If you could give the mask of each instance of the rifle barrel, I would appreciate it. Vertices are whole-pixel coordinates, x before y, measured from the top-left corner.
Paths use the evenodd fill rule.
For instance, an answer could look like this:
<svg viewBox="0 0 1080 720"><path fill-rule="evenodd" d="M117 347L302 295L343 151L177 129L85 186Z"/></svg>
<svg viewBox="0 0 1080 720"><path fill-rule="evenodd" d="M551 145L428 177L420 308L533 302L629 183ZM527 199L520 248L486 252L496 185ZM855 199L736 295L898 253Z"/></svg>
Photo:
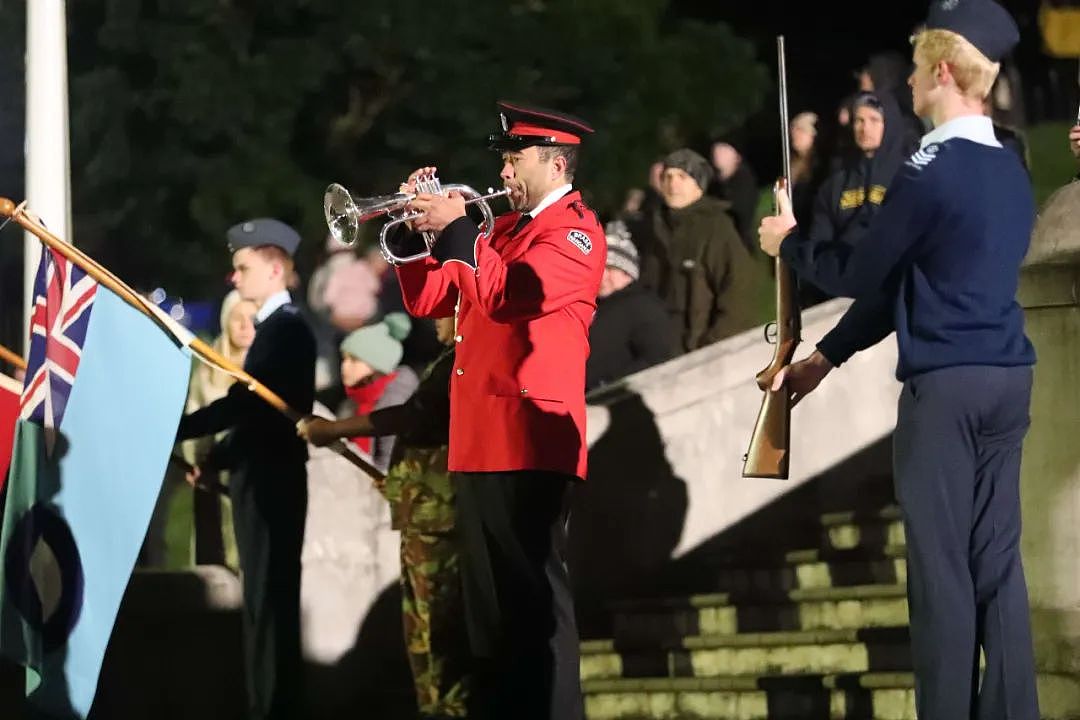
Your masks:
<svg viewBox="0 0 1080 720"><path fill-rule="evenodd" d="M791 176L791 162L789 116L786 68L786 57L784 36L780 34L777 38L778 66L778 83L781 127L783 177L790 182Z"/></svg>

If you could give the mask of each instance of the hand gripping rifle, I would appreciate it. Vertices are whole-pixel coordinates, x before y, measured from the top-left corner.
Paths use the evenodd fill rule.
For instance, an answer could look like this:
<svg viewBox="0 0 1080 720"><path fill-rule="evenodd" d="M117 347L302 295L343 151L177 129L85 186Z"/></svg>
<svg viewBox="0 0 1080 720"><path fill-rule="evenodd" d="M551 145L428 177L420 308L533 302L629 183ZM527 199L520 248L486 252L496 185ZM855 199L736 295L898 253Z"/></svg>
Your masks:
<svg viewBox="0 0 1080 720"><path fill-rule="evenodd" d="M776 308L775 325L766 326L766 339L775 343L774 355L769 365L756 375L756 382L764 395L744 462L742 477L787 479L789 475L791 393L786 383L777 391L771 389L774 378L780 370L791 363L796 348L800 341L801 320L794 272L778 255L775 259ZM790 184L790 152L784 36L777 36L783 175L774 185L774 213L780 214L782 208L791 207ZM775 333L775 340L770 340L770 329Z"/></svg>

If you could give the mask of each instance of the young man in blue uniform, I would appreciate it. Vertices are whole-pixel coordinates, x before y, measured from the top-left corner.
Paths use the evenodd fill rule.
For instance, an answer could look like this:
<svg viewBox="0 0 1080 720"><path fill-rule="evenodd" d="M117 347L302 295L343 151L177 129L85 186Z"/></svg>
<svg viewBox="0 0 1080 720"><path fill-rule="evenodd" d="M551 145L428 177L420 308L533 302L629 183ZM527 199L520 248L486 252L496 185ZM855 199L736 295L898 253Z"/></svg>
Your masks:
<svg viewBox="0 0 1080 720"><path fill-rule="evenodd" d="M760 241L766 253L782 256L798 274L832 294L856 298L853 305L810 357L785 369L775 384L787 382L796 400L813 390L831 369L895 331L900 349L897 376L903 383L894 442L894 480L908 541L908 586L917 711L922 720L992 719L1035 720L1039 717L1027 594L1019 548L1020 526L1019 479L1022 441L1028 425L1034 351L1024 332L1023 311L1015 300L1020 266L1027 249L1035 213L1029 178L1014 152L1002 148L981 108L1004 56L1018 41L1017 25L994 0L935 0L924 29L914 39L915 70L909 79L916 111L935 125L898 174L863 243L853 246L815 240L801 233L789 211L761 222ZM980 649L985 656L985 671L979 681Z"/></svg>
<svg viewBox="0 0 1080 720"><path fill-rule="evenodd" d="M209 435L232 428L225 441L216 445L192 476L214 469L228 469L239 559L243 577L243 620L245 665L250 720L297 718L301 716L300 561L307 507L306 443L297 437L292 422L238 382L225 397L181 419L178 439ZM314 398L315 338L286 289L293 266L292 257L301 239L294 229L274 219L256 219L233 226L226 235L234 258L232 280L242 298L256 303L256 335L244 361L244 369L301 413L310 413Z"/></svg>

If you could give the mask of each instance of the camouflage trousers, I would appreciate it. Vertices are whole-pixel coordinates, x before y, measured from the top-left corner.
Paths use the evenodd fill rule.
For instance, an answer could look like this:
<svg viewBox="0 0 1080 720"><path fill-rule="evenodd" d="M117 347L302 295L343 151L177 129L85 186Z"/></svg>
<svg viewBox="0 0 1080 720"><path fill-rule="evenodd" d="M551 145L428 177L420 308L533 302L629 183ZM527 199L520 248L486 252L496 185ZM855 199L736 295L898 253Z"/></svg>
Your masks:
<svg viewBox="0 0 1080 720"><path fill-rule="evenodd" d="M451 718L466 717L470 655L468 635L463 616L457 544L454 532L423 533L405 530L401 535L402 585L402 604L405 640L420 713Z"/></svg>

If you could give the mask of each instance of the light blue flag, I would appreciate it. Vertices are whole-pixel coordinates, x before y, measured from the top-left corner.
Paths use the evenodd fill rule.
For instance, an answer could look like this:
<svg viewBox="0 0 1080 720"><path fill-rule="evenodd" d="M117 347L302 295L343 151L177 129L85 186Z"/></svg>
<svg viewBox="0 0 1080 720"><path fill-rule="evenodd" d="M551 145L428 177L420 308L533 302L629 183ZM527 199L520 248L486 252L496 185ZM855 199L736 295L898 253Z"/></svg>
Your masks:
<svg viewBox="0 0 1080 720"><path fill-rule="evenodd" d="M45 250L38 279L37 307L32 318L32 344L10 472L0 545L0 652L26 666L29 703L52 716L85 718L92 705L107 642L158 496L186 394L191 355L170 334L57 255Z"/></svg>

